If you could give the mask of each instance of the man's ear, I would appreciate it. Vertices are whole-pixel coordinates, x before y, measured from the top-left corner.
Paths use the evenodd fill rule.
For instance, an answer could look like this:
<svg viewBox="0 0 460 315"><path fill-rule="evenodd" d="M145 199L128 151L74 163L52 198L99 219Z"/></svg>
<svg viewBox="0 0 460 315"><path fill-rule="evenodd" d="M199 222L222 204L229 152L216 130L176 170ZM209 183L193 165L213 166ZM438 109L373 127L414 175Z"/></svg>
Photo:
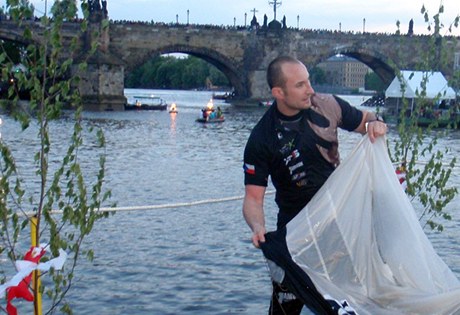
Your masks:
<svg viewBox="0 0 460 315"><path fill-rule="evenodd" d="M284 97L284 93L281 87L274 87L271 89L272 95L275 99L282 98Z"/></svg>

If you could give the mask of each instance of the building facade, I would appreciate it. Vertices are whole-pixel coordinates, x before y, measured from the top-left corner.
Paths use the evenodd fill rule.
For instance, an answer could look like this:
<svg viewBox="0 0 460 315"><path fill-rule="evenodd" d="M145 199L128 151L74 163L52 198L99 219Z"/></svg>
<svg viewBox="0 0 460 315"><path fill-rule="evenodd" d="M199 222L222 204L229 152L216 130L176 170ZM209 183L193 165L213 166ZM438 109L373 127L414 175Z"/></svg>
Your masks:
<svg viewBox="0 0 460 315"><path fill-rule="evenodd" d="M344 87L352 89L364 89L365 85L365 78L366 74L372 71L369 67L364 64L356 59L341 55L336 55L321 63L317 66L325 72L328 83L332 85Z"/></svg>

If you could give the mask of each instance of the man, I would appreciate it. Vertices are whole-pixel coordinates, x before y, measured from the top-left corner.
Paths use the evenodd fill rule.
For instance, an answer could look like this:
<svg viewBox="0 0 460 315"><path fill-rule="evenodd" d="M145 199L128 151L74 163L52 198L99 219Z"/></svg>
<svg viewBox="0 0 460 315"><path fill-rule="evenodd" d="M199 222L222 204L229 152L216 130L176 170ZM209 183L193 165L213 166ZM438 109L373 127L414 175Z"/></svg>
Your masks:
<svg viewBox="0 0 460 315"><path fill-rule="evenodd" d="M275 101L253 129L246 145L244 155L245 185L245 195L243 205L243 216L253 233L252 244L259 249L259 243L264 242L266 230L263 203L269 175L276 190L275 200L279 208L277 223L278 228L283 227L302 210L339 164L337 127L363 134L367 133L373 143L377 137L386 134L387 126L374 113L358 110L345 101L332 95L316 94L310 84L308 69L298 60L288 56L281 56L271 62L267 71L267 80ZM284 288L273 282L273 294L268 314L300 314L303 304Z"/></svg>

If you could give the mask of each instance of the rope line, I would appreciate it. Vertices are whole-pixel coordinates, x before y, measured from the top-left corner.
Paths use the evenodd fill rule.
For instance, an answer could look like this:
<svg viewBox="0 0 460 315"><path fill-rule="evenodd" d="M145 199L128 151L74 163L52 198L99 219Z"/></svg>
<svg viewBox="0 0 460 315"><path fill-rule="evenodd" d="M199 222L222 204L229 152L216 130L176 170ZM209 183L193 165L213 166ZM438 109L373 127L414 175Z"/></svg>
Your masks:
<svg viewBox="0 0 460 315"><path fill-rule="evenodd" d="M156 205L134 206L116 207L101 207L97 212L119 212L142 211L162 209L171 208L190 207L198 205L225 202L231 201L240 200L244 199L244 195L239 195L241 196L236 196L220 198L200 200L196 201L188 202L177 203ZM49 214L63 214L63 210L52 210ZM30 217L34 216L36 212L25 212L24 215ZM429 162L423 161L417 161L416 164L420 164L424 165ZM271 191L266 191L265 195L266 194L272 194L276 192L273 190ZM396 166L401 164L403 162L393 162L392 164ZM450 166L447 164L443 164L443 166ZM459 167L458 165L455 165L455 169Z"/></svg>
<svg viewBox="0 0 460 315"><path fill-rule="evenodd" d="M198 205L216 203L240 200L244 199L244 195L239 195L241 196L236 196L220 198L200 200L196 201L188 202L177 203L157 205L134 206L118 207L101 207L97 212L121 212L138 211L142 210L144 211L149 210L153 210L171 208L189 207ZM51 214L63 214L63 210L54 210L49 212ZM36 212L26 212L25 215L28 216L33 216ZM266 191L265 195L266 194L272 194L276 191Z"/></svg>
<svg viewBox="0 0 460 315"><path fill-rule="evenodd" d="M239 195L241 196L236 196L220 198L200 200L196 201L188 202L177 203L156 205L134 206L118 207L103 207L98 210L98 212L119 212L142 211L153 210L171 208L190 207L198 205L216 203L240 200L244 199L244 195ZM54 210L49 213L52 214L61 214L64 212L61 210ZM30 217L34 216L36 212L27 212L23 215ZM415 163L425 165L429 162L423 161L418 161ZM403 162L393 162L392 164L396 166L401 164ZM276 191L266 191L265 195L266 194L272 194ZM455 165L455 169L459 168L459 166ZM443 164L443 166L450 166L447 164Z"/></svg>

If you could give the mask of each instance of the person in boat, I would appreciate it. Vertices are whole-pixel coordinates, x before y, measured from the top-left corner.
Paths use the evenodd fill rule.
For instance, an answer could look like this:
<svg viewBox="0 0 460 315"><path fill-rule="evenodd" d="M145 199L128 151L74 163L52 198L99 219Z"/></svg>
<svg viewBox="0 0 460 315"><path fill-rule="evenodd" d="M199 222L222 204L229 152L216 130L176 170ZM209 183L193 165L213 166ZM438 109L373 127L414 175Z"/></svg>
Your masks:
<svg viewBox="0 0 460 315"><path fill-rule="evenodd" d="M271 62L267 71L267 81L275 101L252 130L244 150L244 174L245 194L243 204L243 217L252 231L252 243L257 249L265 239L266 229L264 211L264 198L269 176L276 190L275 200L278 206L277 229L282 228L303 209L339 164L337 128L368 135L373 143L377 137L385 135L388 127L375 113L359 110L335 95L317 94L311 86L309 72L303 63L291 56L281 56ZM300 314L304 304L284 287L273 281L273 292L268 314Z"/></svg>
<svg viewBox="0 0 460 315"><path fill-rule="evenodd" d="M215 119L217 118L217 113L215 111L211 111L209 115L209 119L212 119L210 120Z"/></svg>
<svg viewBox="0 0 460 315"><path fill-rule="evenodd" d="M200 111L202 111L202 118L207 120L208 118L208 110L207 112L206 108L204 108Z"/></svg>
<svg viewBox="0 0 460 315"><path fill-rule="evenodd" d="M219 119L223 117L223 114L221 109L219 105L217 108L217 118L219 118Z"/></svg>
<svg viewBox="0 0 460 315"><path fill-rule="evenodd" d="M213 106L212 98L202 110L202 113L203 119L207 120L214 118L212 117L215 110L214 110ZM215 117L215 114L214 115Z"/></svg>

